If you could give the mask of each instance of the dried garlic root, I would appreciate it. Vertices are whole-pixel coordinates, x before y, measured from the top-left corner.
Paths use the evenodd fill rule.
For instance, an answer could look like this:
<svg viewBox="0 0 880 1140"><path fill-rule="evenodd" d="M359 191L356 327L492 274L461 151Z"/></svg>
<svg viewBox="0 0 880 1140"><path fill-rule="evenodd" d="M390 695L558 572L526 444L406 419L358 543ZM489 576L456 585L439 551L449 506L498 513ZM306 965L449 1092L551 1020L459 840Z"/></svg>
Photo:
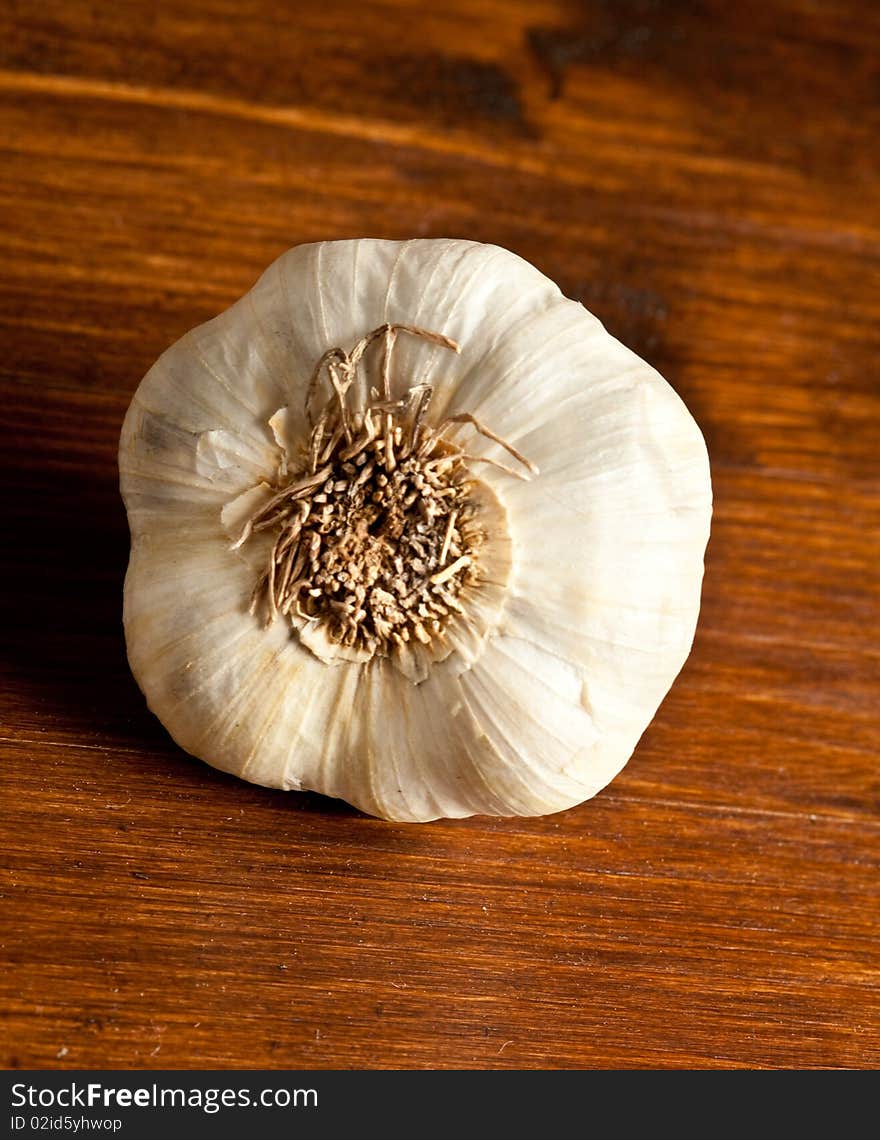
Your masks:
<svg viewBox="0 0 880 1140"><path fill-rule="evenodd" d="M133 541L123 608L129 660L150 707L182 747L210 764L265 786L323 792L388 820L415 821L483 814L532 816L563 810L592 797L621 770L691 650L712 508L708 458L699 428L670 386L536 269L504 249L460 240L362 240L299 246L275 261L245 298L165 351L138 387L123 426L118 462Z"/></svg>

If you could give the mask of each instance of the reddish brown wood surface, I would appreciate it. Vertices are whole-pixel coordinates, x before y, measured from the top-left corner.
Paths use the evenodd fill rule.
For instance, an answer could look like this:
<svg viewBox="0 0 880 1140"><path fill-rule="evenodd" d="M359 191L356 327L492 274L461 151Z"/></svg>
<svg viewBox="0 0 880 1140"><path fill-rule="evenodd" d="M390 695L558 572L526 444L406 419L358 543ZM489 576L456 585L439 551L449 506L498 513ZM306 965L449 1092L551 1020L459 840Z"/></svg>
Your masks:
<svg viewBox="0 0 880 1140"><path fill-rule="evenodd" d="M431 7L395 0L310 5L224 0L95 4L88 0L7 1L0 8L0 402L4 499L2 710L2 1058L7 1067L601 1068L876 1067L880 1061L880 936L878 932L880 628L880 169L880 10L863 2L462 0ZM238 297L277 254L299 241L361 236L457 235L502 244L533 262L671 380L705 429L717 503L700 626L692 656L624 773L592 802L556 817L396 826L314 796L273 793L224 777L179 752L148 712L126 665L120 613L127 534L114 453L123 414L142 373L170 342Z"/></svg>

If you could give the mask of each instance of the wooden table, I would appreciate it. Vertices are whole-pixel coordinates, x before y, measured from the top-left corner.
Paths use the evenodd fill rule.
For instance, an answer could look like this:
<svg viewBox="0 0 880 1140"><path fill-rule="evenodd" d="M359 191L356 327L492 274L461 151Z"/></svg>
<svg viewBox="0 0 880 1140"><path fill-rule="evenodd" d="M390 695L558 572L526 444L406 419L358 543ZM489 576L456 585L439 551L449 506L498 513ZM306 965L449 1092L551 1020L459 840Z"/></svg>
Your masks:
<svg viewBox="0 0 880 1140"><path fill-rule="evenodd" d="M669 5L650 0L453 0L426 13L412 0L280 5L263 0L180 0L176 3L6 0L0 18L2 476L6 502L2 690L3 808L2 1061L7 1067L436 1068L875 1068L880 1062L878 742L880 555L880 194L877 97L880 9L852 1ZM706 432L717 503L699 629L692 656L623 774L593 801L553 818L392 825L315 796L273 793L221 775L181 753L149 713L126 665L120 599L128 539L114 456L122 417L140 377L168 343L233 302L282 250L303 241L360 236L453 235L502 244L534 263L669 378Z"/></svg>

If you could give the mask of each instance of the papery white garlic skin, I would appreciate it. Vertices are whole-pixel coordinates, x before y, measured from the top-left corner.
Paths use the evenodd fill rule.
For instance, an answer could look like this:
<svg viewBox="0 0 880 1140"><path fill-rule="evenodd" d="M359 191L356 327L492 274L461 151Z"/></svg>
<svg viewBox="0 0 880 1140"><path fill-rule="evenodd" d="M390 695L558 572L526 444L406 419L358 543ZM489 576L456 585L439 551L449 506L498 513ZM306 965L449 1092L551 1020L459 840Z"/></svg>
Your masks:
<svg viewBox="0 0 880 1140"><path fill-rule="evenodd" d="M622 769L690 652L697 620L712 504L709 464L703 437L683 402L657 372L607 333L599 321L526 261L499 247L453 239L357 240L299 246L279 257L240 301L166 350L139 386L124 422L119 451L121 486L133 539L123 604L130 666L152 709L180 746L214 766L269 787L312 790L343 799L370 814L402 822L485 814L534 816L564 810L593 796ZM264 547L231 549L230 537L256 497L274 484L283 451L294 461L308 434L304 393L317 361L331 347L349 349L367 332L389 322L437 330L462 346L458 356L416 338L401 338L395 349L394 386L428 383L435 389L428 416L435 424L449 412L470 412L539 467L538 477L520 481L485 463L473 468L506 515L509 548L506 586L468 602L479 615L479 635L454 634L452 650L416 684L385 658L327 663L302 643L285 620L266 627L247 611ZM449 433L475 455L510 463L502 447L460 424Z"/></svg>

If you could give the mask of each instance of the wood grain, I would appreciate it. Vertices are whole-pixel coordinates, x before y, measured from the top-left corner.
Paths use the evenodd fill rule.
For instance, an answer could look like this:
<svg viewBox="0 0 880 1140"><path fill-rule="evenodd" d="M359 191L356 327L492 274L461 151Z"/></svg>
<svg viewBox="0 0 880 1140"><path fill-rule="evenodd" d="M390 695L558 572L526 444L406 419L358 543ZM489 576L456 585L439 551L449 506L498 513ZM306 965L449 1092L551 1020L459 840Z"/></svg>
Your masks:
<svg viewBox="0 0 880 1140"><path fill-rule="evenodd" d="M880 169L880 12L849 0L666 4L650 0L455 0L428 12L408 0L330 0L316 6L214 0L96 5L86 0L7 1L0 10L0 327L0 464L5 504L2 688L2 1062L6 1067L607 1068L876 1068L880 1062L880 778L880 573ZM148 712L126 665L119 610L128 543L114 456L121 420L140 377L169 342L234 301L278 253L297 242L368 234L389 237L453 235L500 243L533 262L669 378L705 429L717 502L695 651L623 774L591 803L555 817L400 826L374 821L321 797L268 792L220 775L179 752Z"/></svg>

